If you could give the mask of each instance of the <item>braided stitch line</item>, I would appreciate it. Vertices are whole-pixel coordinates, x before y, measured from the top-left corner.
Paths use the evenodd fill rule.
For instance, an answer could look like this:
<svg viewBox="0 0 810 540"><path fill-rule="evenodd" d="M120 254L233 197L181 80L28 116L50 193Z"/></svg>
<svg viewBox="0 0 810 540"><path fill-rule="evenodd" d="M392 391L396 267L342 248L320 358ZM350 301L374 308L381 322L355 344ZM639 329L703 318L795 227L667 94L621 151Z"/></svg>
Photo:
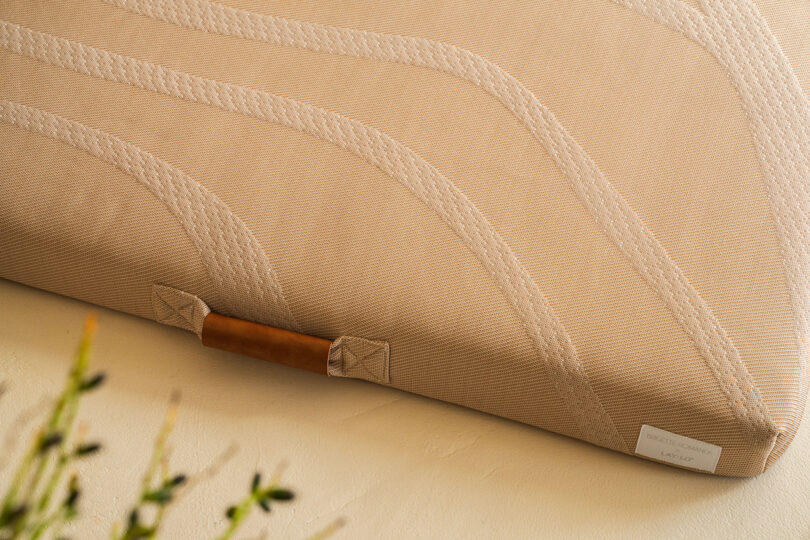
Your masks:
<svg viewBox="0 0 810 540"><path fill-rule="evenodd" d="M751 0L701 0L702 12L678 0L612 0L682 34L704 48L726 71L739 96L749 122L749 127L761 166L780 246L793 311L802 369L807 371L807 356L810 351L810 243L810 188L806 182L810 177L810 104L778 43ZM800 377L802 396L807 392L807 377Z"/></svg>
<svg viewBox="0 0 810 540"><path fill-rule="evenodd" d="M109 134L47 112L5 100L0 100L0 120L68 144L110 164L134 178L160 200L177 218L203 259L207 271L215 286L220 302L228 312L240 317L249 318L289 329L297 329L298 325L289 310L276 277L257 241L242 221L217 197L181 171L146 152ZM261 269L261 279L250 276L244 267L231 265L227 254L232 246L242 246L242 256L252 268ZM262 299L257 305L241 303L238 298L245 297Z"/></svg>
<svg viewBox="0 0 810 540"><path fill-rule="evenodd" d="M539 289L507 245L471 202L447 179L415 153L388 136L355 120L301 102L233 84L206 79L46 34L0 20L0 46L17 53L81 73L130 85L280 124L321 138L358 155L407 187L445 222L465 243L489 272L516 312L533 345L550 370L551 379L571 413L584 439L596 444L627 452L627 447L590 385L570 339Z"/></svg>
<svg viewBox="0 0 810 540"><path fill-rule="evenodd" d="M472 52L450 44L421 38L386 34L303 22L231 8L204 0L102 0L110 4L147 16L194 29L321 52L393 62L438 70L464 79L478 86L497 99L520 120L549 153L579 198L607 235L664 302L693 341L715 376L737 419L754 434L771 432L769 415L734 345L705 302L644 223L604 176L597 166L546 107L520 82L497 65Z"/></svg>

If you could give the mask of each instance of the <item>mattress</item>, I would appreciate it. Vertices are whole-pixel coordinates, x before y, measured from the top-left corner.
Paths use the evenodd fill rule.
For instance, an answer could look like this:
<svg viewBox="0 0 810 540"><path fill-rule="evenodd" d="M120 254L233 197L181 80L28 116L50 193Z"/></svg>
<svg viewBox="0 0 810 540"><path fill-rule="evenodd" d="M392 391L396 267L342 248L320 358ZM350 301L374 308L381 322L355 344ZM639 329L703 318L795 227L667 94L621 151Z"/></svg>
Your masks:
<svg viewBox="0 0 810 540"><path fill-rule="evenodd" d="M259 0L4 0L0 5L0 276L198 333L203 343L338 377L357 378L488 412L642 458L710 474L751 477L764 471L786 450L802 418L807 389L810 240L810 39L810 4L804 0L466 0L267 2Z"/></svg>

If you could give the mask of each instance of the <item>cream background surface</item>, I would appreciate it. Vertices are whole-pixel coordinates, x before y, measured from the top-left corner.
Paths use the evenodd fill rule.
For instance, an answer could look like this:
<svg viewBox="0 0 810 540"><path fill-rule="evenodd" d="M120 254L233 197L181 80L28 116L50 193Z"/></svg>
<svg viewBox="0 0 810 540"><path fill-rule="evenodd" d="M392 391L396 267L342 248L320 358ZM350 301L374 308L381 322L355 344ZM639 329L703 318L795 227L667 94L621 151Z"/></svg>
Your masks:
<svg viewBox="0 0 810 540"><path fill-rule="evenodd" d="M85 489L83 518L67 531L73 538L105 538L112 522L120 520L134 497L170 393L177 388L183 391L183 402L173 440L172 468L193 474L209 465L233 441L240 452L213 478L186 495L170 513L163 538L208 538L224 530L223 508L243 494L255 468L270 473L281 462L287 463L283 478L300 496L291 507L277 507L270 516L254 515L240 537L254 537L266 528L270 538L305 538L342 515L348 523L334 538L491 538L495 537L702 538L810 538L810 428L805 420L787 453L762 476L746 480L710 477L653 464L499 418L360 381L329 379L202 347L191 334L0 279L0 376L9 387L0 400L0 431L24 409L59 391L86 312L94 308L101 318L92 365L108 373L108 384L84 402L79 417L89 424L89 436L104 441L105 451L80 470ZM0 484L6 485L10 467L0 470Z"/></svg>

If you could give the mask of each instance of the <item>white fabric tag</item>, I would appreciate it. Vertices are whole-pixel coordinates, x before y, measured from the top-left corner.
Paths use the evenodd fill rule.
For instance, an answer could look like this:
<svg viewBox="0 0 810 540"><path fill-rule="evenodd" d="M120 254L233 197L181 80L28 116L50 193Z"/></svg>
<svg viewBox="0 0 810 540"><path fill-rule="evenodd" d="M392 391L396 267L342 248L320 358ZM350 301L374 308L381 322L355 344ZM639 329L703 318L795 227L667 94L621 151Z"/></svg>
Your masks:
<svg viewBox="0 0 810 540"><path fill-rule="evenodd" d="M712 473L714 472L721 454L722 447L709 443L683 436L647 425L643 425L637 443L635 453L653 459L669 463Z"/></svg>

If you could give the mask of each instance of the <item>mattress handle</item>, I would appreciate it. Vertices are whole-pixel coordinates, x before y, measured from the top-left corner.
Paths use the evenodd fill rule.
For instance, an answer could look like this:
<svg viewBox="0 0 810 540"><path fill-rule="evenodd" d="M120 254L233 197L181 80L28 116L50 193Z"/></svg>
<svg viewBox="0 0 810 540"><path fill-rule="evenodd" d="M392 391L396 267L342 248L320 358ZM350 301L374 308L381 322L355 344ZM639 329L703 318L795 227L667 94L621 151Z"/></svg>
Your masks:
<svg viewBox="0 0 810 540"><path fill-rule="evenodd" d="M328 374L328 363L332 341L325 339L210 312L205 318L200 336L203 345L321 374Z"/></svg>
<svg viewBox="0 0 810 540"><path fill-rule="evenodd" d="M357 378L381 384L391 383L389 342L372 340L357 336L341 335L334 341L221 314L212 311L206 302L196 295L163 284L152 284L153 315L156 322L193 332L200 338L203 345L321 374L339 377Z"/></svg>

